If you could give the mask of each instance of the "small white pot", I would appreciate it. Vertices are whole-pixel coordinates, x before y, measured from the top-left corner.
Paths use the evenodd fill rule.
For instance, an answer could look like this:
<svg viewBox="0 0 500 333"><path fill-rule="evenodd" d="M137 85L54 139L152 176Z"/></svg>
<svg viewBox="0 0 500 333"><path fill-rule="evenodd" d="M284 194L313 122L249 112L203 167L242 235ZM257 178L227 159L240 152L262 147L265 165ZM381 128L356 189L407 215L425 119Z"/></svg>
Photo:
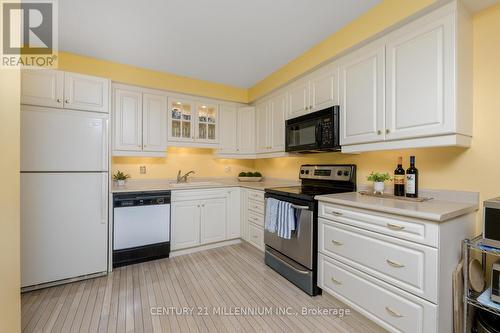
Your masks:
<svg viewBox="0 0 500 333"><path fill-rule="evenodd" d="M124 180L118 180L116 181L117 185L118 186L124 186L126 181Z"/></svg>
<svg viewBox="0 0 500 333"><path fill-rule="evenodd" d="M374 182L373 185L374 190L374 194L383 194L385 189L385 183L383 182Z"/></svg>

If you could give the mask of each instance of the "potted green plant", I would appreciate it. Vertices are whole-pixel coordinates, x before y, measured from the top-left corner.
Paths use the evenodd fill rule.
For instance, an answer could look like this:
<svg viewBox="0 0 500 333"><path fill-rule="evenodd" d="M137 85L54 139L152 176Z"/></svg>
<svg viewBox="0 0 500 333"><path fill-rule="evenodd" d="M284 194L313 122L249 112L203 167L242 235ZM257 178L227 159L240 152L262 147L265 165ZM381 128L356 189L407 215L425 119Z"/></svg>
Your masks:
<svg viewBox="0 0 500 333"><path fill-rule="evenodd" d="M114 181L116 182L118 186L124 186L127 179L129 179L131 176L122 172L119 170L117 170L117 171L113 176Z"/></svg>
<svg viewBox="0 0 500 333"><path fill-rule="evenodd" d="M247 181L253 182L257 182L262 180L262 175L260 172L256 171L257 172L240 172L238 176L238 180L243 182Z"/></svg>
<svg viewBox="0 0 500 333"><path fill-rule="evenodd" d="M374 190L373 189L374 194L383 194L385 189L385 184L384 182L391 179L388 173L373 172L373 170L370 175L367 178L368 181L372 181Z"/></svg>

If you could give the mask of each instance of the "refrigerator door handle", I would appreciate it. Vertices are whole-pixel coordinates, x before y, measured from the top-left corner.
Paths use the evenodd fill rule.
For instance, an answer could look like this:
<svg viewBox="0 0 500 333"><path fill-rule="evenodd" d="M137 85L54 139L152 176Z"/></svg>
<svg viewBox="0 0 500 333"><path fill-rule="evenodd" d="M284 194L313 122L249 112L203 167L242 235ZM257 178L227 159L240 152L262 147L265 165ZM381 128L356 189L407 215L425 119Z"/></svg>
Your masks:
<svg viewBox="0 0 500 333"><path fill-rule="evenodd" d="M107 197L108 173L102 173L101 195L101 224L106 224L107 220L107 201L108 203Z"/></svg>

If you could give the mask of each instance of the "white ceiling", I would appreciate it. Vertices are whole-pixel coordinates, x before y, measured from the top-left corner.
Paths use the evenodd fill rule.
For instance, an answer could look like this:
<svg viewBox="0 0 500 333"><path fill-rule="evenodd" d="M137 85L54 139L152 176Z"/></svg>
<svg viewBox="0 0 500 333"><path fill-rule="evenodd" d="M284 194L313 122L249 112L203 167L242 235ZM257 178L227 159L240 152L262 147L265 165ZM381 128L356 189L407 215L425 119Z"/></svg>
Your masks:
<svg viewBox="0 0 500 333"><path fill-rule="evenodd" d="M354 1L350 0L150 0L59 0L59 20L60 50L195 78L247 88L253 85L301 54L363 13L381 0Z"/></svg>

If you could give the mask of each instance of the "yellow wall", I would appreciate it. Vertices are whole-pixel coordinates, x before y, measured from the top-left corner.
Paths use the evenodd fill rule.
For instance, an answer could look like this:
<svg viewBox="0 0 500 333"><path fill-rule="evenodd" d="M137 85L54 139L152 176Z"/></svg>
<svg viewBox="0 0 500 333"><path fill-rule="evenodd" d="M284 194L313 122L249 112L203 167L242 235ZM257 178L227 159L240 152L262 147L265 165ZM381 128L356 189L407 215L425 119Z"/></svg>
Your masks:
<svg viewBox="0 0 500 333"><path fill-rule="evenodd" d="M254 167L254 160L217 159L212 149L182 148L170 147L166 158L147 158L113 157L113 172L119 170L130 174L134 179L161 178L175 178L179 169L185 172L193 170L197 173L193 177L236 177L240 171L253 171ZM145 165L147 169L147 174L142 176L139 172L140 165ZM225 167L231 167L231 172L225 172Z"/></svg>
<svg viewBox="0 0 500 333"><path fill-rule="evenodd" d="M1 214L0 221L0 332L20 332L20 227L19 204L19 161L20 139L19 129L20 123L20 76L18 70L6 69L0 69L0 150L2 154L0 165L0 210Z"/></svg>
<svg viewBox="0 0 500 333"><path fill-rule="evenodd" d="M392 172L395 167L397 156L403 156L407 167L409 154L415 154L420 175L420 186L424 188L480 191L482 199L500 195L500 181L496 175L500 169L500 156L499 152L500 136L499 126L500 122L500 33L500 3L475 15L473 19L473 52L474 60L473 64L474 76L473 82L474 92L474 129L472 147L468 149L454 148L417 149L409 150L365 153L358 155L345 155L337 153L318 154L300 158L281 158L260 160L256 161L255 168L263 172L265 176L296 178L299 164L308 163L354 163L358 165L359 175L357 180L361 183L366 183L366 177L372 170Z"/></svg>
<svg viewBox="0 0 500 333"><path fill-rule="evenodd" d="M350 23L307 51L261 81L249 89L248 95L249 101L253 101L279 87L296 77L312 69L322 63L327 61L342 52L388 28L398 22L434 3L437 0L385 0L380 3Z"/></svg>
<svg viewBox="0 0 500 333"><path fill-rule="evenodd" d="M238 102L247 102L248 98L248 93L247 89L235 87L181 76L163 72L149 70L142 68L121 64L65 52L59 52L59 65L58 69L76 72L109 78L114 81L152 88L172 91Z"/></svg>

